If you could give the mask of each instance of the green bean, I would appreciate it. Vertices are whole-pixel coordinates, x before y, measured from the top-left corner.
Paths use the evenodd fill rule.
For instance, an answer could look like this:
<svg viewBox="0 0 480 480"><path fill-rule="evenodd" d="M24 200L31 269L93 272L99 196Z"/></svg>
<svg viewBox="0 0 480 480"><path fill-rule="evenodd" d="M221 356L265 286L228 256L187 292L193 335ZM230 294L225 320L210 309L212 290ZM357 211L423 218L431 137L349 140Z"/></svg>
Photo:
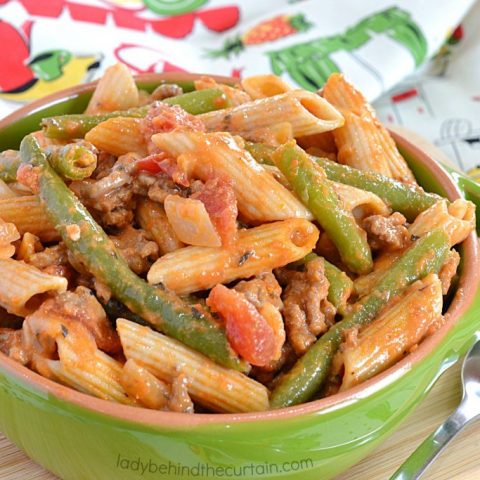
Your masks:
<svg viewBox="0 0 480 480"><path fill-rule="evenodd" d="M42 119L42 125L45 135L50 138L63 139L83 138L89 131L100 123L114 117L129 117L140 118L145 117L148 112L156 103L151 104L122 111L118 111L95 115L79 114L74 114L50 117ZM179 105L187 112L195 115L228 107L229 102L224 93L218 89L204 89L168 98L161 102L173 105Z"/></svg>
<svg viewBox="0 0 480 480"><path fill-rule="evenodd" d="M147 326L150 325L143 318L137 315L132 312L124 305L113 297L106 303L101 302L106 313L111 322L115 324L116 319L120 318L124 318L139 324Z"/></svg>
<svg viewBox="0 0 480 480"><path fill-rule="evenodd" d="M398 211L406 217L408 221L413 221L417 215L430 207L441 199L438 195L426 192L421 187L414 185L408 185L374 172L369 172L363 171L322 158L310 155L309 157L323 168L329 180L341 183L369 191L377 195L389 206L395 211ZM271 156L275 148L267 145L259 144L254 144L247 142L246 147L252 155L258 162L272 165L273 163Z"/></svg>
<svg viewBox="0 0 480 480"><path fill-rule="evenodd" d="M0 153L0 179L7 183L16 181L16 176L18 168L21 162L20 155L18 151L14 150L6 150Z"/></svg>
<svg viewBox="0 0 480 480"><path fill-rule="evenodd" d="M285 176L295 192L311 212L314 217L326 232L339 251L340 256L347 267L355 273L366 274L371 270L373 265L371 253L367 240L365 232L358 226L352 213L344 208L321 167L311 160L303 150L292 142L280 147L273 153L272 157L276 165Z"/></svg>
<svg viewBox="0 0 480 480"><path fill-rule="evenodd" d="M50 164L59 175L66 179L73 180L82 180L91 176L97 165L97 157L92 148L87 145L79 143L75 143L59 147L52 147L47 150L48 160Z"/></svg>
<svg viewBox="0 0 480 480"><path fill-rule="evenodd" d="M205 309L199 306L186 304L172 292L149 285L131 271L110 239L60 178L49 164L35 137L28 135L22 141L20 148L22 161L34 165L38 173L39 195L52 222L56 227L67 247L84 264L88 271L107 286L115 297L132 312L146 320L151 327L168 335L195 349L221 364L239 370L247 370L247 364L240 360L230 346L224 331Z"/></svg>
<svg viewBox="0 0 480 480"><path fill-rule="evenodd" d="M333 326L300 358L294 366L280 381L272 393L271 400L271 408L279 408L293 405L307 401L319 390L326 378L334 355L342 340L343 334L347 329L357 328L368 325L389 301L406 290L409 285L431 273L438 273L447 256L449 249L449 239L445 232L438 229L430 232L416 241L390 268L386 274L382 277L371 292L358 302L344 318Z"/></svg>
<svg viewBox="0 0 480 480"><path fill-rule="evenodd" d="M344 313L347 301L353 290L353 281L349 278L347 274L334 265L329 262L325 259L323 259L324 263L324 272L325 276L329 282L329 288L327 298L336 308L339 313ZM310 253L304 257L303 262L305 264L315 259L320 257L314 253Z"/></svg>
<svg viewBox="0 0 480 480"><path fill-rule="evenodd" d="M191 114L196 115L212 111L226 108L230 106L230 103L227 97L223 91L219 89L212 88L210 89L199 90L164 99L162 102L173 105L178 105Z"/></svg>

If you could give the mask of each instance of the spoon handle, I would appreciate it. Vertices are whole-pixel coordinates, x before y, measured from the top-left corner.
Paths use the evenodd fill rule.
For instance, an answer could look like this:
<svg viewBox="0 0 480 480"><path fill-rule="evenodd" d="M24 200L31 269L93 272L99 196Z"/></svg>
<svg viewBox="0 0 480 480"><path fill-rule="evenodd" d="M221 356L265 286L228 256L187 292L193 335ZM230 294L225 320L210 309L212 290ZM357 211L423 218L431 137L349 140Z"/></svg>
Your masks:
<svg viewBox="0 0 480 480"><path fill-rule="evenodd" d="M468 423L469 418L464 415L461 404L457 410L435 431L421 443L419 447L414 451L392 476L389 480L416 480L420 478L428 467L435 459L452 438Z"/></svg>

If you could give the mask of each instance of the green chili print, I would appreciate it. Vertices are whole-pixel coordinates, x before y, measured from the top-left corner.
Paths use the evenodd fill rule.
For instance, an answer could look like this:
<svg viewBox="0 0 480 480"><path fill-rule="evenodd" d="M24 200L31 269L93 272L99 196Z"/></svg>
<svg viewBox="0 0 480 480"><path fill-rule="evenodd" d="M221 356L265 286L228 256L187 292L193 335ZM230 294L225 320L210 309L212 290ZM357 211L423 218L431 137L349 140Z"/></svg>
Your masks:
<svg viewBox="0 0 480 480"><path fill-rule="evenodd" d="M353 53L372 40L372 34L382 34L406 48L413 58L416 66L420 65L426 57L428 46L424 34L408 12L397 7L392 7L374 14L362 20L342 33L327 37L322 37L279 50L266 52L270 59L272 72L279 76L286 73L301 87L307 90L314 91L320 89L331 74L341 70L332 58L332 54L341 51ZM379 73L363 63L363 68L368 68L377 77Z"/></svg>

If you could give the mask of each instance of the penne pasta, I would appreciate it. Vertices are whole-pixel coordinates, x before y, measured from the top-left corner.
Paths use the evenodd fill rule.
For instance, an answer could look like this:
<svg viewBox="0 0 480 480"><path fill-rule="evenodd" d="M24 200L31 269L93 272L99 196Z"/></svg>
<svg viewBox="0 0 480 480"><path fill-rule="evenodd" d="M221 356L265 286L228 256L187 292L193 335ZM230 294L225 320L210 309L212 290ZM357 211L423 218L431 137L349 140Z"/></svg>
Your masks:
<svg viewBox="0 0 480 480"><path fill-rule="evenodd" d="M118 362L103 352L97 349L93 354L80 359L74 348L70 343L57 339L60 361L48 360L45 363L48 367L56 380L77 390L97 397L105 400L109 400L128 405L135 405L138 403L134 399L129 397L120 382L122 375L122 365Z"/></svg>
<svg viewBox="0 0 480 480"><path fill-rule="evenodd" d="M85 113L90 114L97 114L122 110L126 110L139 105L139 92L132 75L127 66L121 63L117 63L107 69L98 83L87 107Z"/></svg>
<svg viewBox="0 0 480 480"><path fill-rule="evenodd" d="M0 276L0 305L10 313L21 316L24 316L34 311L45 297L43 294L50 292L62 292L66 290L68 282L65 278L44 273L36 268L23 262L10 259L0 259L0 270L2 273Z"/></svg>
<svg viewBox="0 0 480 480"><path fill-rule="evenodd" d="M206 134L199 132L176 131L169 133L160 133L151 137L155 145L177 159L178 166L193 176L206 181L214 174L227 177L232 180L239 211L246 221L257 222L271 221L297 217L310 219L312 216L306 207L290 192L281 185L254 160L248 152L240 148L229 133L214 133Z"/></svg>
<svg viewBox="0 0 480 480"><path fill-rule="evenodd" d="M139 365L145 368L161 380L170 383L181 373L186 379L188 392L194 400L205 406L217 411L234 413L239 412L262 411L268 409L268 390L261 384L236 371L219 366L204 356L186 347L178 341L127 320L119 318L117 322L117 328L126 357L133 360Z"/></svg>
<svg viewBox="0 0 480 480"><path fill-rule="evenodd" d="M138 201L136 211L136 219L140 226L152 240L156 242L159 247L159 253L162 255L176 250L185 246L176 235L169 222L164 209L162 205L147 198L143 198Z"/></svg>
<svg viewBox="0 0 480 480"><path fill-rule="evenodd" d="M382 215L388 215L391 211L382 199L373 193L344 184L336 182L330 182L333 188L343 203L345 209L351 211L356 219L360 220L368 216L377 214Z"/></svg>
<svg viewBox="0 0 480 480"><path fill-rule="evenodd" d="M0 179L0 200L4 198L9 198L19 196L15 193L14 193L4 181Z"/></svg>
<svg viewBox="0 0 480 480"><path fill-rule="evenodd" d="M283 122L266 127L248 131L246 132L240 132L239 136L248 141L267 144L267 145L278 146L293 140L293 130L291 124L287 122Z"/></svg>
<svg viewBox="0 0 480 480"><path fill-rule="evenodd" d="M333 131L329 131L318 134L302 137L297 139L299 146L306 150L309 149L317 149L321 151L327 152L329 154L334 154L336 158L337 150L333 133Z"/></svg>
<svg viewBox="0 0 480 480"><path fill-rule="evenodd" d="M129 396L147 407L153 409L160 409L167 406L170 394L170 389L165 383L157 378L148 370L139 365L135 360L129 359L123 366L122 374L120 380L121 384Z"/></svg>
<svg viewBox="0 0 480 480"><path fill-rule="evenodd" d="M448 234L450 241L450 247L463 241L475 227L475 206L472 202L462 199L457 199L452 203L448 204L446 200L441 200L423 212L419 214L409 229L410 234L420 237L426 233L436 228L441 228Z"/></svg>
<svg viewBox="0 0 480 480"><path fill-rule="evenodd" d="M381 372L401 359L406 353L415 348L428 333L431 328L436 329L442 318L442 292L441 283L437 275L431 274L421 280L413 284L400 299L394 299L371 324L362 330L354 341L344 343L339 353L344 365L344 375L341 390L345 390L366 380Z"/></svg>
<svg viewBox="0 0 480 480"><path fill-rule="evenodd" d="M183 242L189 245L205 246L210 247L218 247L222 245L222 241L213 224L203 202L196 199L181 197L177 195L168 195L165 200L164 206L167 218L177 237Z"/></svg>
<svg viewBox="0 0 480 480"><path fill-rule="evenodd" d="M50 221L41 202L37 196L25 196L0 199L0 216L5 222L12 223L16 226L21 235L27 232L29 232L39 237L43 241L51 241L59 239L59 235Z"/></svg>
<svg viewBox="0 0 480 480"><path fill-rule="evenodd" d="M133 152L144 156L148 153L146 140L141 125L142 119L130 117L114 117L102 122L92 129L85 135L85 139L99 149L111 154L118 156Z"/></svg>
<svg viewBox="0 0 480 480"><path fill-rule="evenodd" d="M344 125L332 132L338 149L338 162L363 170L376 172L403 182L416 183L413 175L405 161L398 151L393 140L384 126L380 124L373 110L361 93L354 88L341 74L333 74L329 78L323 90L323 96L342 113L345 119Z"/></svg>
<svg viewBox="0 0 480 480"><path fill-rule="evenodd" d="M267 75L258 75L245 78L241 81L241 86L253 100L275 96L289 92L292 88L289 84L276 75L269 74Z"/></svg>
<svg viewBox="0 0 480 480"><path fill-rule="evenodd" d="M160 283L179 294L185 294L214 287L218 283L227 283L240 278L248 278L266 271L286 265L302 258L313 249L318 238L318 229L311 223L303 219L291 219L263 225L255 228L239 231L237 242L230 247L187 247L175 251L163 256L152 265L147 277L149 283L154 284Z"/></svg>
<svg viewBox="0 0 480 480"><path fill-rule="evenodd" d="M239 106L202 114L197 117L203 121L208 131L228 131L233 133L248 132L280 123L287 122L291 124L294 137L300 137L324 132L340 127L344 122L342 115L329 103L317 94L300 90L293 90L286 93L266 98L262 98Z"/></svg>

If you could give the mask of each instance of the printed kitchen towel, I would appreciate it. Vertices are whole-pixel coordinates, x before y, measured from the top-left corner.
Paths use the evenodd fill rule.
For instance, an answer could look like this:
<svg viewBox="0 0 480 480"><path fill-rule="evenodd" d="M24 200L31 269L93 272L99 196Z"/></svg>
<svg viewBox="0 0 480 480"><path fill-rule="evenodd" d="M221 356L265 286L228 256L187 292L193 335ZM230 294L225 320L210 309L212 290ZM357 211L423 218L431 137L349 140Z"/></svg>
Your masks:
<svg viewBox="0 0 480 480"><path fill-rule="evenodd" d="M252 0L0 0L0 40L3 46L0 58L0 116L4 116L22 104L63 88L97 78L111 64L122 60L134 73L183 71L219 74L237 77L273 72L291 83L312 91L319 89L331 72L342 71L372 100L378 100L376 105L383 120L403 124L437 142L464 170L473 169L479 162L475 151L480 143L474 141L480 129L478 112L480 73L472 71L473 62L479 63L480 51L474 48L474 37L480 39L479 9L473 0L397 0L321 0L266 0L261 2ZM461 56L457 44L470 43L469 51L475 58ZM459 26L466 13L473 7L463 26Z"/></svg>

